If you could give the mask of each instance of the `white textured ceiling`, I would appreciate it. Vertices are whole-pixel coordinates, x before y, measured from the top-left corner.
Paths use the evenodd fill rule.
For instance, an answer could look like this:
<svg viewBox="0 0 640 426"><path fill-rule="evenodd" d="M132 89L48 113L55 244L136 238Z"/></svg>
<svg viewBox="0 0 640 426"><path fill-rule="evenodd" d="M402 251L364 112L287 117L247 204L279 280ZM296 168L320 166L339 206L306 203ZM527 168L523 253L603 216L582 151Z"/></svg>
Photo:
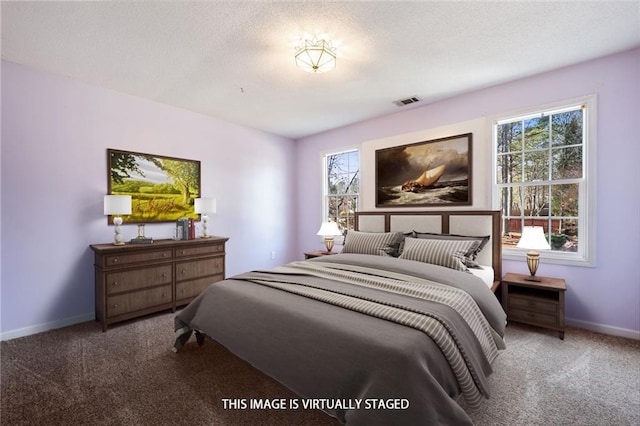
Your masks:
<svg viewBox="0 0 640 426"><path fill-rule="evenodd" d="M399 111L392 101L418 95L423 104L638 46L640 42L640 1L549 2L545 1L511 2L386 1L364 2L287 1L133 2L2 2L2 58L90 83L295 139L351 123ZM330 36L338 50L337 68L329 73L312 75L295 68L292 46L304 33Z"/></svg>

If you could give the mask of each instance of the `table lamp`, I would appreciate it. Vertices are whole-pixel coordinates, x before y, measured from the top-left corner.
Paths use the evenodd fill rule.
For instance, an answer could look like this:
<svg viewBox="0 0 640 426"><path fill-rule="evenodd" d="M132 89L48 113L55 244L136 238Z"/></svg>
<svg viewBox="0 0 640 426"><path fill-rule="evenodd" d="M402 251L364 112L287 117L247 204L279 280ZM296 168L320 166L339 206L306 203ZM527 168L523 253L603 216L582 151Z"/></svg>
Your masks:
<svg viewBox="0 0 640 426"><path fill-rule="evenodd" d="M206 198L196 198L194 202L194 213L201 214L203 225L203 234L200 238L209 238L210 236L208 233L208 218L207 214L210 213L216 214L216 199Z"/></svg>
<svg viewBox="0 0 640 426"><path fill-rule="evenodd" d="M525 280L539 282L542 280L536 277L535 276L539 263L540 254L536 250L549 250L550 248L549 244L546 238L542 227L536 226L525 226L523 229L522 235L517 245L517 248L522 248L531 250L527 254L527 262L531 276L525 278Z"/></svg>
<svg viewBox="0 0 640 426"><path fill-rule="evenodd" d="M322 224L320 229L317 234L324 237L325 247L326 245L327 252L331 252L334 245L334 236L342 235L338 227L336 222L329 221Z"/></svg>
<svg viewBox="0 0 640 426"><path fill-rule="evenodd" d="M123 245L125 244L122 239L121 230L122 219L121 215L130 215L132 212L132 197L129 195L104 195L104 215L113 215L114 233L115 233L113 245Z"/></svg>

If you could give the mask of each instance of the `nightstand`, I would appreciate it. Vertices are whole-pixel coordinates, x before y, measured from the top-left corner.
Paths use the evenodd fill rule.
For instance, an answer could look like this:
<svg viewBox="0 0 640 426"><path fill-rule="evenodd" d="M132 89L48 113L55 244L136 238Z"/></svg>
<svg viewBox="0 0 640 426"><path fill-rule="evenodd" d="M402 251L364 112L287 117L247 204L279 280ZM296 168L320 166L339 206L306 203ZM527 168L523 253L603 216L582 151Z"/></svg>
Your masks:
<svg viewBox="0 0 640 426"><path fill-rule="evenodd" d="M539 282L526 280L527 275L508 273L502 279L502 298L508 321L523 323L558 331L560 339L564 339L565 324L564 319L564 299L566 288L566 284L564 279L541 277Z"/></svg>
<svg viewBox="0 0 640 426"><path fill-rule="evenodd" d="M315 250L313 251L306 252L304 253L305 257L305 260L313 258L318 257L337 254L339 252L329 252L321 250Z"/></svg>

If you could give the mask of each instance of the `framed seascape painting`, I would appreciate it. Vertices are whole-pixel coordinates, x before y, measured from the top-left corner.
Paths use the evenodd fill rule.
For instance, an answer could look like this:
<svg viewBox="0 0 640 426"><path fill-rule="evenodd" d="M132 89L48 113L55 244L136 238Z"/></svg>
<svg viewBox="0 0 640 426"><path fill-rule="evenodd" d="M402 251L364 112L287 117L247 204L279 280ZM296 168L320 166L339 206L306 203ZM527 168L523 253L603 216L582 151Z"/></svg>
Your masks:
<svg viewBox="0 0 640 426"><path fill-rule="evenodd" d="M123 223L130 223L173 222L180 218L187 218L198 219L199 215L194 213L194 199L200 197L201 173L201 165L200 161L111 149L107 149L108 194L123 195L132 195L132 214L128 216L123 216Z"/></svg>
<svg viewBox="0 0 640 426"><path fill-rule="evenodd" d="M376 207L401 207L424 206L444 207L472 205L471 167L472 161L472 133L459 135L377 150L375 154L376 180Z"/></svg>

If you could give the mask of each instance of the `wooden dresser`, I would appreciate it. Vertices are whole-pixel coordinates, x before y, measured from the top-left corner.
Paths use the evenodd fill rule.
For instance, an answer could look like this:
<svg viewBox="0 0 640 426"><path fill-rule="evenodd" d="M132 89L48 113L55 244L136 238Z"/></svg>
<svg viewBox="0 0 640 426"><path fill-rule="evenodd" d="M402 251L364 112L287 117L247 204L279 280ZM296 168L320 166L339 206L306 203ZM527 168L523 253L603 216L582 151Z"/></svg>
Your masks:
<svg viewBox="0 0 640 426"><path fill-rule="evenodd" d="M95 305L96 319L102 323L103 332L111 324L168 309L175 311L176 307L187 304L210 284L225 279L225 244L228 238L224 237L211 237L188 240L156 240L150 244L127 244L120 246L109 244L98 244L90 246L95 255Z"/></svg>

